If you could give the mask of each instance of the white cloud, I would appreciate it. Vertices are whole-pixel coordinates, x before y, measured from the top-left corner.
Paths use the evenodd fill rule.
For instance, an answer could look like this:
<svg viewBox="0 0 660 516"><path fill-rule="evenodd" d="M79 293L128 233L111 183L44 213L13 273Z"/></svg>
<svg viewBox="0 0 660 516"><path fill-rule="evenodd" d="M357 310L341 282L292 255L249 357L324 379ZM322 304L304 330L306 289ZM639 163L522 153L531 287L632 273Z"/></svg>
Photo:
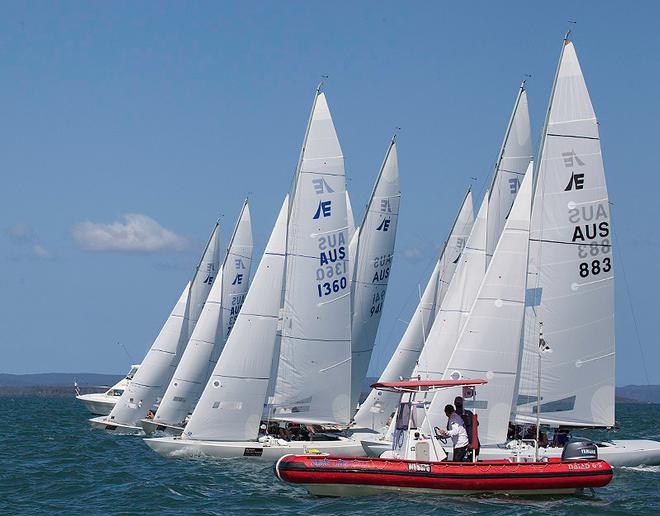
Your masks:
<svg viewBox="0 0 660 516"><path fill-rule="evenodd" d="M46 259L51 257L51 253L42 246L43 245L38 244L34 244L32 247L32 251L37 257Z"/></svg>
<svg viewBox="0 0 660 516"><path fill-rule="evenodd" d="M125 252L154 252L166 250L184 250L188 245L187 239L161 226L157 221L143 214L124 214L120 221L108 224L94 223L89 221L76 224L72 229L72 236L76 245L83 250L98 252L108 251Z"/></svg>
<svg viewBox="0 0 660 516"><path fill-rule="evenodd" d="M16 257L21 259L27 257L29 252L31 256L43 259L52 258L52 254L43 245L39 243L39 239L35 231L30 225L23 223L18 223L7 228L5 232L9 239L16 247L19 251Z"/></svg>

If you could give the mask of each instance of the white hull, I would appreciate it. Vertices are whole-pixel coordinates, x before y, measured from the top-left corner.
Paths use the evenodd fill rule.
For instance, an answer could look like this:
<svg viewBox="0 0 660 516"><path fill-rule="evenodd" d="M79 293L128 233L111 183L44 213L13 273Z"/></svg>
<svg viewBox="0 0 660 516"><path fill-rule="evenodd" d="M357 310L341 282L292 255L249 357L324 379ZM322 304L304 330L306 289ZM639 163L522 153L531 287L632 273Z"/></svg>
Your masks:
<svg viewBox="0 0 660 516"><path fill-rule="evenodd" d="M110 396L104 393L93 393L91 394L85 394L76 396L76 399L80 400L91 414L97 416L106 416L111 412L117 401L118 397Z"/></svg>
<svg viewBox="0 0 660 516"><path fill-rule="evenodd" d="M126 425L108 420L106 416L101 416L95 418L89 419L90 425L95 429L104 430L117 435L136 435L145 434L141 426Z"/></svg>
<svg viewBox="0 0 660 516"><path fill-rule="evenodd" d="M648 465L660 465L660 442L649 440L612 440L614 441L598 442L598 457L614 467ZM534 460L534 449L530 447L525 447L517 453L515 448L511 448L504 446L486 446L481 448L479 458L481 460L502 460L513 459L519 453L521 461ZM391 448L391 442L380 440L363 440L362 445L366 454L371 457L379 457ZM561 458L562 448L541 448L540 458Z"/></svg>
<svg viewBox="0 0 660 516"><path fill-rule="evenodd" d="M597 442L598 448L598 458L607 462L612 466L618 467L625 466L656 465L660 464L660 442L649 440L615 440L604 442ZM505 447L482 447L479 456L479 460L498 460L511 458L514 453L513 449ZM562 448L541 448L541 456L547 458L561 458ZM534 459L534 450L530 446L521 457Z"/></svg>
<svg viewBox="0 0 660 516"><path fill-rule="evenodd" d="M394 492L424 494L439 495L456 495L460 496L467 495L484 493L484 491L452 490L418 488L394 486L385 486L342 484L314 484L310 483L303 486L312 494L318 496L334 497L355 496L364 496L380 494L386 492ZM497 491L497 493L511 495L525 496L536 495L556 495L573 494L577 492L577 488L567 488L565 489L547 489L534 491L526 490L516 491L518 490Z"/></svg>
<svg viewBox="0 0 660 516"><path fill-rule="evenodd" d="M167 424L149 419L144 419L139 422L144 432L149 435L151 434L158 433L174 436L179 436L183 431L183 427Z"/></svg>
<svg viewBox="0 0 660 516"><path fill-rule="evenodd" d="M365 454L359 441L343 438L336 441L290 441L283 444L270 442L264 443L253 441L240 442L208 441L199 441L168 437L144 439L145 443L160 455L168 457L186 457L247 458L274 462L286 454L305 454L312 453L353 456L364 456Z"/></svg>

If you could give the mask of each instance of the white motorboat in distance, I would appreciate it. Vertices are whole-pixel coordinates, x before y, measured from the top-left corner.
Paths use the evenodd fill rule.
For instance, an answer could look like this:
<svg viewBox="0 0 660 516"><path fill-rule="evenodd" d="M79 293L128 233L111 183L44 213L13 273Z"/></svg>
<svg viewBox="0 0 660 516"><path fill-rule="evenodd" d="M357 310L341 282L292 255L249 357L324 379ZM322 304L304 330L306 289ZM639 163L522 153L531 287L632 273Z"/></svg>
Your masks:
<svg viewBox="0 0 660 516"><path fill-rule="evenodd" d="M110 413L121 396L132 380L134 375L140 366L139 365L132 365L127 375L114 385L104 392L81 394L76 395L76 399L80 400L93 416L104 416Z"/></svg>

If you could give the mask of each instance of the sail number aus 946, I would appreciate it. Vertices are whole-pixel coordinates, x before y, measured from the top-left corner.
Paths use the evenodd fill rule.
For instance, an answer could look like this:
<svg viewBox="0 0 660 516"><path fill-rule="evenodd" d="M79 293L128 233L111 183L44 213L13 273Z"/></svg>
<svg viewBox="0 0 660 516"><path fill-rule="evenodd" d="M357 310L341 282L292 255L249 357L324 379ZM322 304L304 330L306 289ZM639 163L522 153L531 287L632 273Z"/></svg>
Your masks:
<svg viewBox="0 0 660 516"><path fill-rule="evenodd" d="M597 275L603 272L608 273L611 269L611 259L608 257L606 257L601 260L594 260L590 262L584 262L580 263L579 268L579 272L580 276L584 278L590 275Z"/></svg>

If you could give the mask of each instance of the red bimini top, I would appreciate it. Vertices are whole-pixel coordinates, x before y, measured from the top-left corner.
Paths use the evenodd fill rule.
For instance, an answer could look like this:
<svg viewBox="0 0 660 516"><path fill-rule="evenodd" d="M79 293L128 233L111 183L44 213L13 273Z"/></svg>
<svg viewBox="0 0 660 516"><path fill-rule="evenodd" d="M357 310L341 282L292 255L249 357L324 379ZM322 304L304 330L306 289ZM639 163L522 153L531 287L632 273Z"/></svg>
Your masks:
<svg viewBox="0 0 660 516"><path fill-rule="evenodd" d="M413 380L415 379L395 382L378 382L371 385L371 388L396 392L414 392L440 389L459 386L471 386L484 384L488 381L481 379L442 380Z"/></svg>

